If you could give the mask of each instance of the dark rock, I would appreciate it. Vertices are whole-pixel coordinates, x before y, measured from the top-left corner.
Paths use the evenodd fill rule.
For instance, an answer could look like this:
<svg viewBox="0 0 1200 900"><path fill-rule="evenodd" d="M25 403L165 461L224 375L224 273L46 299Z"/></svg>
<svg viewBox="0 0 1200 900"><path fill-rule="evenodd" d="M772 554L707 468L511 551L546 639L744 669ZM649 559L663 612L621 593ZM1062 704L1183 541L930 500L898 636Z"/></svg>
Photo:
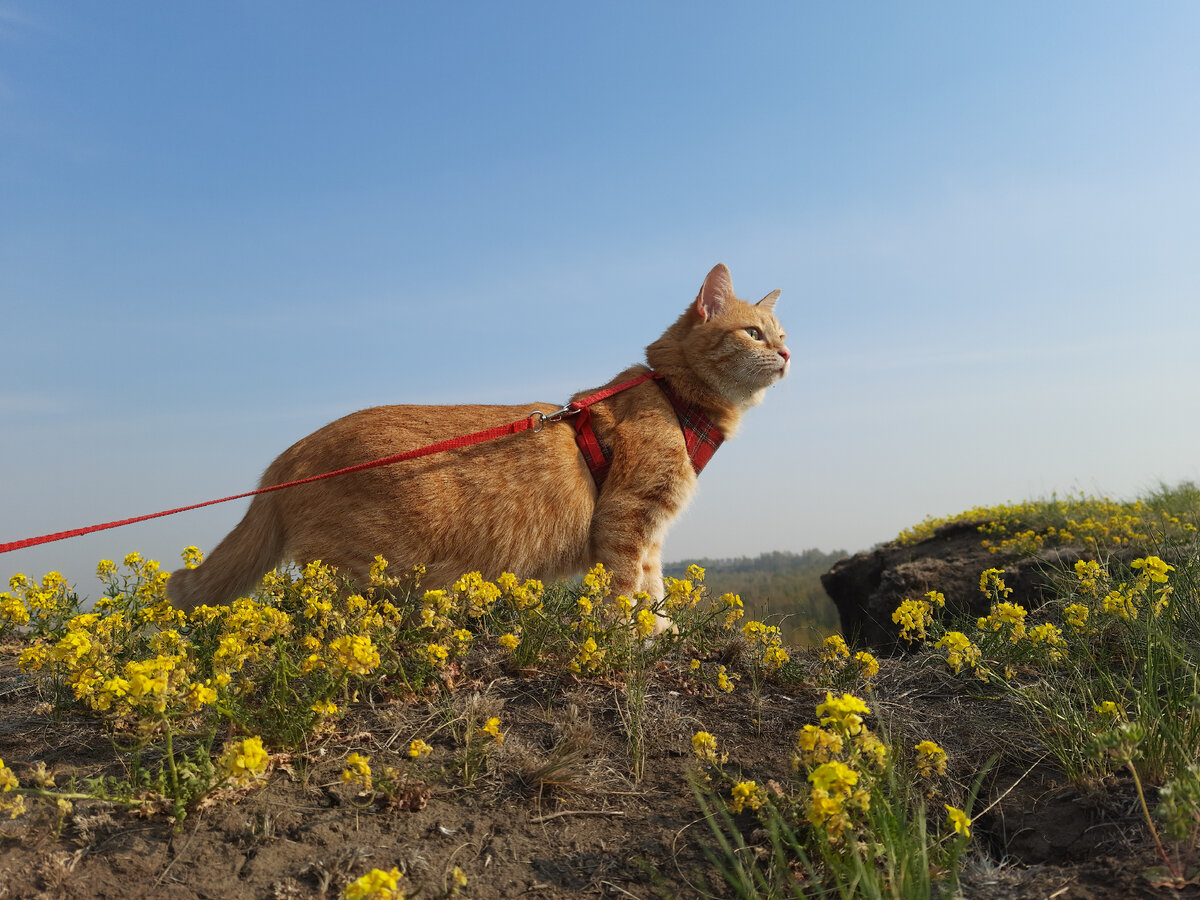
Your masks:
<svg viewBox="0 0 1200 900"><path fill-rule="evenodd" d="M840 561L820 578L826 592L838 609L843 634L849 645L891 655L907 648L898 636L899 628L892 620L892 614L904 599L919 599L932 589L941 592L947 600L942 618L972 621L989 613L990 601L979 589L980 574L991 567L1004 570L1003 580L1013 592L1008 599L1031 611L1044 604L1048 588L1080 559L1094 558L1077 548L1056 548L1031 557L991 552L982 545L981 522L957 522L937 530L931 538L909 546L890 543Z"/></svg>

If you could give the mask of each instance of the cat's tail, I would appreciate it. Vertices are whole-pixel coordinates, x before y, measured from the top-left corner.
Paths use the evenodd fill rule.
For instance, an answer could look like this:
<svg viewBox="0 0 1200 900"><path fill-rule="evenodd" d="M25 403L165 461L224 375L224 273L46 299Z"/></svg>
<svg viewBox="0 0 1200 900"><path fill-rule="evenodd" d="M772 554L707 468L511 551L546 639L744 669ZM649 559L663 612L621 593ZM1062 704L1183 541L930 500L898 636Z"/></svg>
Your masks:
<svg viewBox="0 0 1200 900"><path fill-rule="evenodd" d="M274 499L269 495L261 495L254 498L244 518L217 546L198 568L176 570L168 581L167 592L172 604L183 611L189 611L202 604L215 605L227 603L250 592L258 583L261 577L280 562L285 548L284 530L277 514Z"/></svg>

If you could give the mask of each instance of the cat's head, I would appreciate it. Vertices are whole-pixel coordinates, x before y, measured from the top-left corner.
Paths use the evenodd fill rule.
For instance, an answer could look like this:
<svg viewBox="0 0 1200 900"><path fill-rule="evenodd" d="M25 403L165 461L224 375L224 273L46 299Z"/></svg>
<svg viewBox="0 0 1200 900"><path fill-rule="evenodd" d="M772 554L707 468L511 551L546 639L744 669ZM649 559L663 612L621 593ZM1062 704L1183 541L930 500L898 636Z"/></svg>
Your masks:
<svg viewBox="0 0 1200 900"><path fill-rule="evenodd" d="M775 290L754 305L735 296L729 269L720 263L709 272L696 299L663 336L647 348L647 359L651 367L670 375L687 373L731 403L743 407L759 403L765 389L786 375L790 366L790 352L785 343L785 332L773 312L781 291Z"/></svg>

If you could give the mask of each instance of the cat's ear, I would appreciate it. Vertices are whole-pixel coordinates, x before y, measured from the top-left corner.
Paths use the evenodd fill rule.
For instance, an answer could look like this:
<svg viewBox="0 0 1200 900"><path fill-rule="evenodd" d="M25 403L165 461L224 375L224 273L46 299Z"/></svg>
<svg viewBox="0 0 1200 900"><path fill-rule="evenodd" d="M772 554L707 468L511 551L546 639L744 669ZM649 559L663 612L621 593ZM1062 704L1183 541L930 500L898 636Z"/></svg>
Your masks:
<svg viewBox="0 0 1200 900"><path fill-rule="evenodd" d="M755 305L760 308L769 313L774 314L775 305L781 294L781 290L777 289L769 294Z"/></svg>
<svg viewBox="0 0 1200 900"><path fill-rule="evenodd" d="M703 321L719 313L734 296L731 274L727 266L719 262L707 275L700 292L695 302L695 309Z"/></svg>

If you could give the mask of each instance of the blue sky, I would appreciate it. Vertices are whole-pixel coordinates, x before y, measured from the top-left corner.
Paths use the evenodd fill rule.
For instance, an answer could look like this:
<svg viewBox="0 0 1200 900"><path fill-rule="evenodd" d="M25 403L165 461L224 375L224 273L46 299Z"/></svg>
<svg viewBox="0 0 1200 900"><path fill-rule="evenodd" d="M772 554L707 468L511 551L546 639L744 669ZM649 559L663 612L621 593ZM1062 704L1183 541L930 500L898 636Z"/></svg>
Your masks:
<svg viewBox="0 0 1200 900"><path fill-rule="evenodd" d="M698 497L668 538L667 558L872 546L928 515L1079 490L1121 497L1199 475L1200 318L1200 6L1189 3L604 3L318 4L314 3L94 4L0 0L0 468L0 542L173 507L251 489L272 457L301 436L355 408L392 402L559 402L629 366L694 296L708 268L723 260L749 300L779 287L794 368L704 472ZM4 556L0 575L60 569L92 595L94 562L137 550L172 567L186 544L210 548L242 516L245 501Z"/></svg>

